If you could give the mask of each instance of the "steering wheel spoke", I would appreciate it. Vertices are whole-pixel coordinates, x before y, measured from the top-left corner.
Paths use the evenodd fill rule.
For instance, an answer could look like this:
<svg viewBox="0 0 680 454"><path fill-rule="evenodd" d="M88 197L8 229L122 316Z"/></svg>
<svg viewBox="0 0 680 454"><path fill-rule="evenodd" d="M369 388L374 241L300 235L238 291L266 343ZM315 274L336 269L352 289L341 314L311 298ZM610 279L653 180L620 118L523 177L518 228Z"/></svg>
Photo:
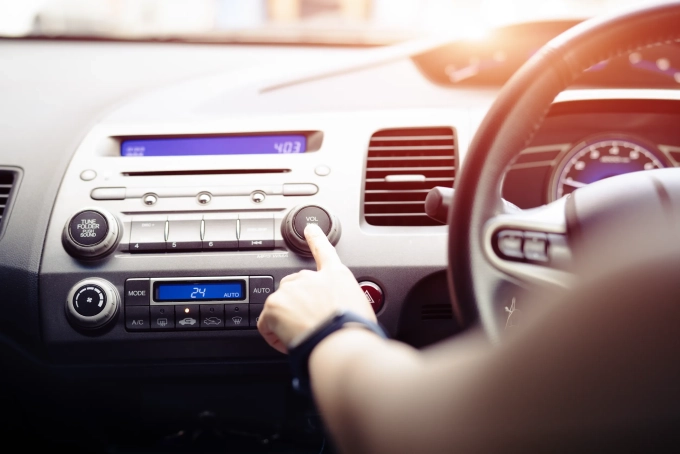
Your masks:
<svg viewBox="0 0 680 454"><path fill-rule="evenodd" d="M486 222L484 229L484 253L490 264L503 273L522 282L541 285L552 285L566 288L571 286L575 276L570 272L572 264L572 254L569 244L565 211L566 197L547 205L529 210L514 210L493 217Z"/></svg>

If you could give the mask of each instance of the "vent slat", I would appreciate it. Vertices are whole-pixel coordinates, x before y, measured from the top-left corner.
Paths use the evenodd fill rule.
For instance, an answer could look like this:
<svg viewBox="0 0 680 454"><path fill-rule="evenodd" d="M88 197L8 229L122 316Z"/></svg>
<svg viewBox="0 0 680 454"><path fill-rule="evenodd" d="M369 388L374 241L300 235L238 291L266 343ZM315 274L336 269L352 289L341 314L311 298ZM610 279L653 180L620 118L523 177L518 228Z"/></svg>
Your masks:
<svg viewBox="0 0 680 454"><path fill-rule="evenodd" d="M399 151L403 150L407 151L418 150L416 151L425 150L449 150L453 147L447 145L441 146L434 146L427 145L425 146L387 146L369 147L369 152L374 151Z"/></svg>
<svg viewBox="0 0 680 454"><path fill-rule="evenodd" d="M2 228L2 222L6 215L5 211L9 203L9 198L12 191L13 186L15 182L15 173L11 171L0 170L0 231Z"/></svg>
<svg viewBox="0 0 680 454"><path fill-rule="evenodd" d="M432 304L430 305L423 305L421 308L421 320L448 320L453 318L453 313L451 305L441 304Z"/></svg>
<svg viewBox="0 0 680 454"><path fill-rule="evenodd" d="M379 226L432 226L443 224L428 217L424 211L424 202L428 192L436 186L453 186L456 169L456 147L454 130L450 127L424 127L381 130L375 133L369 142L366 167L364 194L364 216L367 223Z"/></svg>
<svg viewBox="0 0 680 454"><path fill-rule="evenodd" d="M372 172L387 171L392 172L421 171L447 171L452 172L455 170L455 166L433 167L426 167L411 166L407 167L372 167L367 169L368 172Z"/></svg>
<svg viewBox="0 0 680 454"><path fill-rule="evenodd" d="M453 178L439 177L437 178L425 178L424 181L427 182L443 182L448 181L453 182L454 180ZM385 182L387 181L383 178L376 178L372 179L366 179L367 182L374 183L380 183ZM397 182L396 184L402 184L401 182Z"/></svg>
<svg viewBox="0 0 680 454"><path fill-rule="evenodd" d="M454 135L433 135L429 136L402 136L380 137L373 136L370 142L377 141L385 141L420 140L448 140L450 141L454 139Z"/></svg>
<svg viewBox="0 0 680 454"><path fill-rule="evenodd" d="M365 205L388 205L409 204L420 205L424 204L424 200L422 201L367 201L366 200Z"/></svg>
<svg viewBox="0 0 680 454"><path fill-rule="evenodd" d="M386 217L390 216L403 217L428 217L427 214L423 213L373 213L369 214L365 214L367 218L372 217Z"/></svg>

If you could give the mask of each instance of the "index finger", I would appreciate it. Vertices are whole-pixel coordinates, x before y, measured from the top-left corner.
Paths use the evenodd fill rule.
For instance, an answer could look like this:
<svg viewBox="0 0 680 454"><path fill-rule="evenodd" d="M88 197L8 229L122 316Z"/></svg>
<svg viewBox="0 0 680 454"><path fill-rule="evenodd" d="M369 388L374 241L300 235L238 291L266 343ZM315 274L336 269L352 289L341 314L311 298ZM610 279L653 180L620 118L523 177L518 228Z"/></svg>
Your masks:
<svg viewBox="0 0 680 454"><path fill-rule="evenodd" d="M336 265L341 263L340 259L335 249L328 240L326 236L319 226L315 224L308 224L304 230L304 234L313 256L317 264L317 270L320 270L325 267L332 265Z"/></svg>

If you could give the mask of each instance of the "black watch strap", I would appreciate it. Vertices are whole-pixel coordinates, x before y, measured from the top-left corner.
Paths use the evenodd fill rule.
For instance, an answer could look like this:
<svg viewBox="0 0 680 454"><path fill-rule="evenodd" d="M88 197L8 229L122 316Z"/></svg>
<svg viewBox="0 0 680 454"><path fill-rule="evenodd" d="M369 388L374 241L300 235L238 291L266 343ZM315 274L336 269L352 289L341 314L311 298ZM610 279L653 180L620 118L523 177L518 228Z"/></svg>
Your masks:
<svg viewBox="0 0 680 454"><path fill-rule="evenodd" d="M289 349L289 359L293 377L292 383L293 387L296 391L309 397L312 397L309 372L309 358L314 348L324 339L329 335L341 329L347 324L359 324L363 327L377 334L384 339L388 338L387 334L378 324L351 312L341 312L332 317L318 328L301 342L294 347Z"/></svg>

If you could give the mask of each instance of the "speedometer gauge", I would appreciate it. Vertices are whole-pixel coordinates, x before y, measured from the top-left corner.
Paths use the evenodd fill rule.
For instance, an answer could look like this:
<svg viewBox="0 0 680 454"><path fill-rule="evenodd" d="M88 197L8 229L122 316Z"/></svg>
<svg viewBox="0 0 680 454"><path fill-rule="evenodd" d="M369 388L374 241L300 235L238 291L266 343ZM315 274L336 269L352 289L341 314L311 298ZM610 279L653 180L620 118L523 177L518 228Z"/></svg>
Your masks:
<svg viewBox="0 0 680 454"><path fill-rule="evenodd" d="M600 138L582 142L568 152L563 158L557 167L553 176L549 195L552 201L558 199L581 187L606 178L631 172L656 169L666 167L662 160L647 148L628 140L613 138Z"/></svg>

